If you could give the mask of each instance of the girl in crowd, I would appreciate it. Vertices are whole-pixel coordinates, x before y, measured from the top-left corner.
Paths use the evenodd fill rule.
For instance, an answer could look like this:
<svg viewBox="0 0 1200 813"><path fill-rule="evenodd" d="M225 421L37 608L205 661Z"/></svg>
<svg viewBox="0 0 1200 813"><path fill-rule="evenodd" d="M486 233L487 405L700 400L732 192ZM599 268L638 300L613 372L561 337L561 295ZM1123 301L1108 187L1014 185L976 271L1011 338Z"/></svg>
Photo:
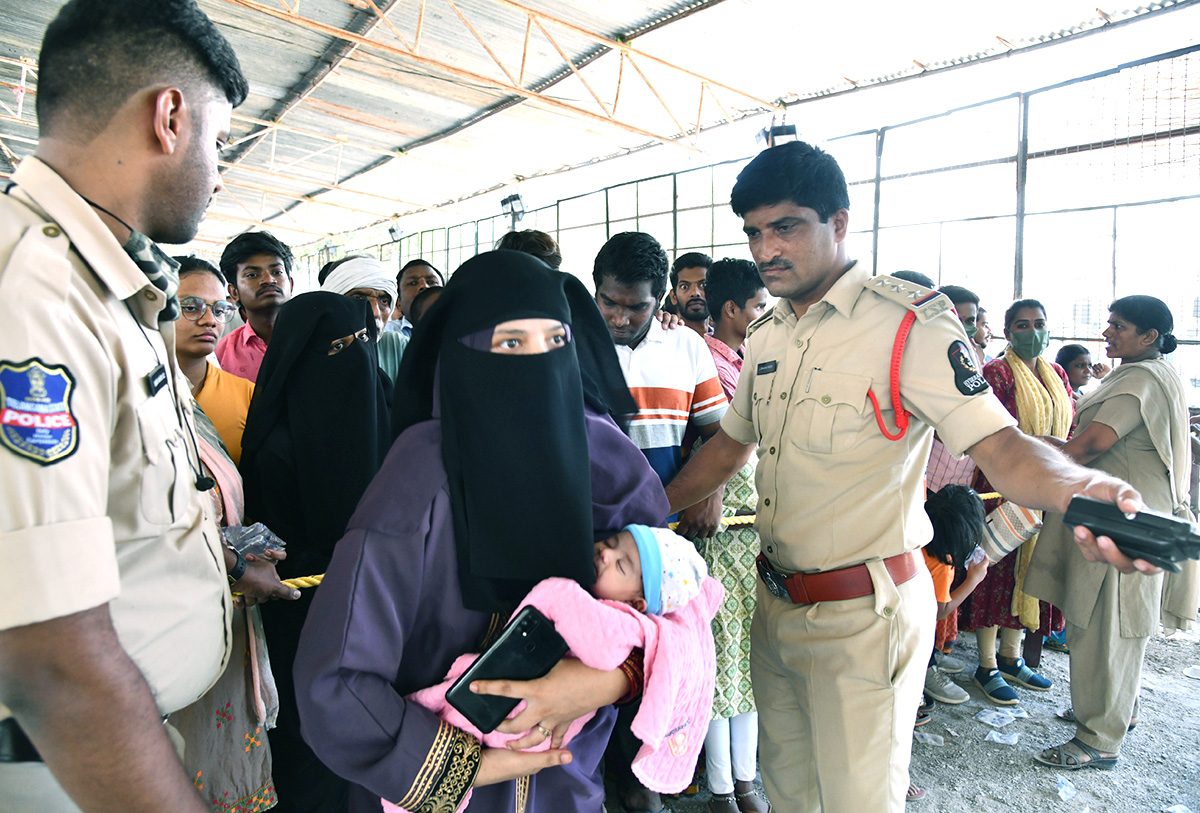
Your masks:
<svg viewBox="0 0 1200 813"><path fill-rule="evenodd" d="M1048 604L1031 598L1023 588L1037 538L1032 539L989 569L988 574L972 594L963 626L976 629L980 663L973 680L994 704L1013 705L1020 701L1010 682L1028 689L1046 691L1053 683L1028 667L1020 652L1022 628L1027 628L1042 636L1062 627L1061 614ZM1049 342L1045 309L1039 301L1027 299L1015 302L1005 313L1004 336L1009 341L1002 357L986 364L982 372L997 397L1017 420L1020 430L1028 435L1067 438L1073 413L1070 385L1062 368L1041 357ZM995 491L982 473L975 490L982 493ZM1000 636L1000 658L996 656L997 631ZM986 509L991 510L998 502L990 500Z"/></svg>
<svg viewBox="0 0 1200 813"><path fill-rule="evenodd" d="M375 323L366 301L321 291L298 295L283 306L261 368L246 422L241 469L244 478L246 514L254 521L263 522L287 543L288 559L277 568L284 579L325 573L335 542L341 537L351 513L385 456L391 440L387 386L376 356ZM301 738L291 669L301 628L318 588L305 590L299 601L264 604L262 614L281 702L277 728L270 732L276 790L283 810L334 813L346 810L348 785L320 763Z"/></svg>
<svg viewBox="0 0 1200 813"><path fill-rule="evenodd" d="M1093 364L1090 352L1085 346L1078 344L1068 344L1060 348L1056 356L1056 363L1065 370L1073 393L1073 397L1077 402L1081 395L1081 389L1085 386L1094 378L1098 380L1103 378L1111 369L1108 365L1101 363Z"/></svg>
<svg viewBox="0 0 1200 813"><path fill-rule="evenodd" d="M1086 562L1059 514L1047 514L1027 584L1029 590L1062 608L1067 620L1067 637L1070 647L1070 684L1076 736L1066 743L1043 751L1036 760L1059 769L1115 766L1126 731L1135 723L1143 659L1148 638L1158 630L1163 575L1123 574L1104 564ZM1105 336L1107 357L1121 362L1094 391L1080 398L1075 429L1071 440L1060 444L1064 452L1079 462L1122 478L1138 489L1147 508L1190 519L1187 403L1177 371L1161 356L1176 349L1172 315L1163 302L1151 296L1127 296L1112 303ZM1194 578L1175 583L1163 603L1177 625L1196 617L1197 583Z"/></svg>
<svg viewBox="0 0 1200 813"><path fill-rule="evenodd" d="M425 314L400 367L396 421L401 433L338 544L303 634L295 673L305 735L326 764L353 782L352 811L381 811L380 796L406 809L455 810L472 787L471 809L552 813L600 810L605 796L599 764L615 718L611 703L630 693L634 664L606 673L566 658L544 679L529 683L483 682L484 693L522 696L529 705L498 730L526 734L513 745L519 749L551 740L552 749L534 754L490 748L404 696L440 682L456 655L479 650L526 593L544 577L566 577L588 587L595 578L594 542L631 523L662 526L668 509L663 489L644 457L610 417L635 411L604 321L583 284L524 253L501 250L471 258L451 277L440 298ZM571 720L600 709L564 751L558 747Z"/></svg>

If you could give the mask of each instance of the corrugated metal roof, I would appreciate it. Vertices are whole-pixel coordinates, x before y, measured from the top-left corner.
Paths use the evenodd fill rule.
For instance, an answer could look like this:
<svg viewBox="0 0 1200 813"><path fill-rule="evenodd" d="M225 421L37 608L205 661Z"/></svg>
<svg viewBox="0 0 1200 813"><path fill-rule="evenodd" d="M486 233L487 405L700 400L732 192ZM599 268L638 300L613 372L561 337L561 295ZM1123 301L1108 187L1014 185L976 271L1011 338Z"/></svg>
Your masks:
<svg viewBox="0 0 1200 813"><path fill-rule="evenodd" d="M226 155L226 191L215 200L198 240L216 245L253 224L264 224L296 244L430 207L454 211L454 201L528 177L672 138L690 147L689 131L766 109L765 100L796 101L990 56L1193 2L1097 10L1091 0L1061 0L1053 5L1025 0L985 7L942 0L917 4L856 0L833 4L801 4L791 0L699 0L664 2L542 0L303 0L296 13L278 0L201 0L201 5L231 40L251 84L251 95L235 113L232 144ZM21 63L34 64L43 30L63 1L0 0L0 82L16 90L21 84ZM0 172L10 172L13 159L32 153L36 132L32 101L37 75L26 69L24 99L14 95L0 112ZM631 44L639 52L626 57L604 39Z"/></svg>

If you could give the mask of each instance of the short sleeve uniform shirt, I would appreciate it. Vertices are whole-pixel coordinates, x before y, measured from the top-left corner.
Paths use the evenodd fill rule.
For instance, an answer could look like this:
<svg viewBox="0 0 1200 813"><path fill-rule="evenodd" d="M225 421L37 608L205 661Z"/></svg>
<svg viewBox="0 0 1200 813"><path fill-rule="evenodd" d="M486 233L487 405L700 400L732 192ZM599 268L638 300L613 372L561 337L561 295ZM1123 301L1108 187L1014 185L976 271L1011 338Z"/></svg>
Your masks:
<svg viewBox="0 0 1200 813"><path fill-rule="evenodd" d="M85 201L45 164L32 157L24 159L7 194L0 194L0 506L0 569L5 581L0 596L0 629L34 624L108 604L119 641L143 673L163 714L191 703L212 685L228 661L230 600L219 536L209 500L196 491L187 420L190 393L173 360L174 324L156 321L167 301L129 257ZM150 376L157 371L157 390L151 393Z"/></svg>
<svg viewBox="0 0 1200 813"><path fill-rule="evenodd" d="M785 299L753 325L746 343L744 364L734 399L721 424L726 433L741 443L757 443L758 527L766 556L781 570L811 572L836 569L917 549L930 539L933 530L923 509L923 476L935 428L951 453L961 456L968 447L1015 422L990 393L974 364L963 329L948 307L939 315L915 322L907 339L900 375L901 403L913 416L904 438L892 442L880 430L870 396L873 392L889 432L897 430L889 379L893 340L908 309L901 303L906 295L917 299L933 292L889 277L870 278L869 270L855 263L799 318Z"/></svg>

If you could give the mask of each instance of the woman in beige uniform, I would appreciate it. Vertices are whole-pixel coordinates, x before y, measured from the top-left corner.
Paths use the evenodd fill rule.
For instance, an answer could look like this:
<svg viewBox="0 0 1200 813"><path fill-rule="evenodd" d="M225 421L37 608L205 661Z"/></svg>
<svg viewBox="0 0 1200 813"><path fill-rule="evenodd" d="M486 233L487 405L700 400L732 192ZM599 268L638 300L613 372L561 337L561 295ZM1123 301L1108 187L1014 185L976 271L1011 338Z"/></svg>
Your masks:
<svg viewBox="0 0 1200 813"><path fill-rule="evenodd" d="M1105 564L1086 562L1059 514L1047 514L1027 581L1027 591L1063 609L1070 652L1072 704L1077 730L1074 738L1035 757L1041 763L1068 770L1090 767L1113 768L1135 711L1146 641L1158 630L1162 575L1123 574ZM1188 497L1189 456L1186 400L1178 374L1161 356L1176 349L1171 313L1163 302L1151 296L1131 296L1113 301L1105 336L1107 356L1120 360L1120 366L1078 402L1075 433L1061 448L1076 461L1123 478L1139 490L1147 508L1189 518ZM1186 596L1175 596L1170 613L1195 617L1196 596L1194 581Z"/></svg>

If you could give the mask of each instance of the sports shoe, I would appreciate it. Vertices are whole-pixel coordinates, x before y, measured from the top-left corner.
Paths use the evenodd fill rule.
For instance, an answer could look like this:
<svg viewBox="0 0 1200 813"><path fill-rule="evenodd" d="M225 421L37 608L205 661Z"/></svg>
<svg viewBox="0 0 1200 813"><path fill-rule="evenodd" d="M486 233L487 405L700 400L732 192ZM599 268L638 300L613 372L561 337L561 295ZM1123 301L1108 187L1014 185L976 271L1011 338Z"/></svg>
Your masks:
<svg viewBox="0 0 1200 813"><path fill-rule="evenodd" d="M1053 687L1053 681L1035 672L1026 665L1023 658L1017 658L1014 664L1009 665L1002 660L998 661L999 670L1009 682L1014 683L1025 688L1038 691L1046 691Z"/></svg>
<svg viewBox="0 0 1200 813"><path fill-rule="evenodd" d="M926 693L923 693L922 700L918 707L918 712L929 714L936 706L938 702Z"/></svg>
<svg viewBox="0 0 1200 813"><path fill-rule="evenodd" d="M928 666L924 686L925 693L937 700L952 705L961 704L969 699L969 694L961 687L956 684L937 666Z"/></svg>
<svg viewBox="0 0 1200 813"><path fill-rule="evenodd" d="M1014 705L1019 703L1019 698L1015 692L1006 682L998 669L986 669L981 666L975 672L973 682L981 688L990 701L999 705Z"/></svg>
<svg viewBox="0 0 1200 813"><path fill-rule="evenodd" d="M966 662L935 650L934 653L934 660L937 667L943 672L947 674L958 674L966 670Z"/></svg>

